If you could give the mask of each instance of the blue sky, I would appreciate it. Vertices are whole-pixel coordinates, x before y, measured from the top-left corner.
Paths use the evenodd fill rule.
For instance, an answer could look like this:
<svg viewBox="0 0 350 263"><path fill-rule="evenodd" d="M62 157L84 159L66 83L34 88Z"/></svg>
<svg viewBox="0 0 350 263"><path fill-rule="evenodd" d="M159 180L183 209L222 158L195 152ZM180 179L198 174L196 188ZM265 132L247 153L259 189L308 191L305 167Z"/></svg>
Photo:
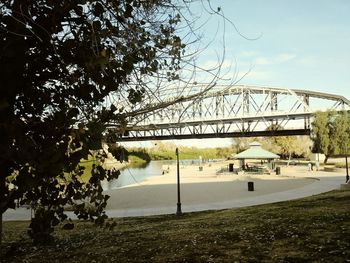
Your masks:
<svg viewBox="0 0 350 263"><path fill-rule="evenodd" d="M225 46L225 54L224 61L225 77L232 79L236 69L239 77L250 70L249 74L238 83L243 84L274 86L318 91L343 95L350 100L350 0L295 0L291 1L283 0L210 0L211 6L215 8L220 7L227 19L232 21L241 34L247 38L258 38L254 40L248 40L238 34L234 27L227 22L224 27L223 20L216 16L209 16L202 8L194 9L197 14L203 12L201 17L203 21L211 17L202 29L203 38L202 42L203 46L210 41L214 42L200 55L199 66L208 67L217 64L217 56L222 55L223 46ZM229 139L213 139L209 140L193 140L173 141L178 144L201 146L225 146L233 141ZM139 147L145 144L140 142ZM203 0L205 6L209 5Z"/></svg>
<svg viewBox="0 0 350 263"><path fill-rule="evenodd" d="M250 69L250 73L239 83L246 84L277 86L300 89L306 89L341 94L350 99L350 0L296 0L292 1L274 0L210 0L212 7L221 7L227 19L233 22L243 36L257 40L248 40L239 35L231 24L226 23L225 30L225 42L226 52L224 66L232 66L226 73L233 72L236 66L240 77ZM203 65L213 65L217 59L214 53L221 53L222 47L223 21L212 16L205 29L206 40L210 40L212 35L218 30L215 41L204 53L200 60Z"/></svg>

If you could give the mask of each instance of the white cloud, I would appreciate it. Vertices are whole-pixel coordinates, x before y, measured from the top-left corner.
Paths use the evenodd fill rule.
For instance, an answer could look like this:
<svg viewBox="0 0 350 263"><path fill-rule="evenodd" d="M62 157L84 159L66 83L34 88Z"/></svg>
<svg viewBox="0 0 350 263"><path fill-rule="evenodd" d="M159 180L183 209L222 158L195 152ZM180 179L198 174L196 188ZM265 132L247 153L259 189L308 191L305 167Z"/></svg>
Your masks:
<svg viewBox="0 0 350 263"><path fill-rule="evenodd" d="M232 59L226 59L222 62L220 74L229 80L238 81L242 78L244 78L240 81L249 82L265 82L270 80L276 77L273 71L263 70L264 68L258 65L269 65L273 66L288 62L293 60L299 61L299 59L297 60L297 55L292 53L281 53L274 56L255 56L259 52L251 51L244 51L239 55L246 56L245 59L242 57L236 61ZM218 69L220 61L216 60L209 60L203 63L201 67L207 70L214 69ZM208 76L200 76L201 82L205 82Z"/></svg>
<svg viewBox="0 0 350 263"><path fill-rule="evenodd" d="M295 54L290 54L286 53L284 54L280 54L277 58L278 61L281 62L288 61L293 59L297 57L296 56Z"/></svg>
<svg viewBox="0 0 350 263"><path fill-rule="evenodd" d="M225 59L224 61L214 60L209 60L201 65L202 68L208 70L216 69L221 65L221 69L227 69L233 71L237 68L244 67L248 67L256 65L269 65L280 64L289 61L293 60L297 57L295 54L287 53L281 53L274 57L267 57L259 56L261 57L256 57L257 52L253 51L245 51L239 54L246 59L237 59L237 61L231 59ZM250 62L248 62L249 59L253 60Z"/></svg>
<svg viewBox="0 0 350 263"><path fill-rule="evenodd" d="M280 54L274 57L259 57L255 59L254 64L259 65L270 65L283 63L294 59L296 58L296 56L295 54L283 53L284 54Z"/></svg>
<svg viewBox="0 0 350 263"><path fill-rule="evenodd" d="M258 52L254 51L244 51L240 53L239 56L246 57L253 57L258 55Z"/></svg>
<svg viewBox="0 0 350 263"><path fill-rule="evenodd" d="M264 57L260 57L256 59L255 58L255 63L253 64L260 65L267 65L274 64L274 59L272 59Z"/></svg>
<svg viewBox="0 0 350 263"><path fill-rule="evenodd" d="M223 69L233 69L235 66L235 61L230 60L228 59L223 60L225 61L213 60L209 60L204 63L201 67L206 70L210 70L219 68L220 66L222 70Z"/></svg>
<svg viewBox="0 0 350 263"><path fill-rule="evenodd" d="M298 58L298 62L303 65L312 66L318 63L318 62L315 58L311 57L304 57L299 59Z"/></svg>
<svg viewBox="0 0 350 263"><path fill-rule="evenodd" d="M270 71L257 71L253 69L253 70L249 72L245 71L240 71L239 75L239 79L243 77L242 81L248 82L251 81L262 81L271 80L274 76L274 74Z"/></svg>

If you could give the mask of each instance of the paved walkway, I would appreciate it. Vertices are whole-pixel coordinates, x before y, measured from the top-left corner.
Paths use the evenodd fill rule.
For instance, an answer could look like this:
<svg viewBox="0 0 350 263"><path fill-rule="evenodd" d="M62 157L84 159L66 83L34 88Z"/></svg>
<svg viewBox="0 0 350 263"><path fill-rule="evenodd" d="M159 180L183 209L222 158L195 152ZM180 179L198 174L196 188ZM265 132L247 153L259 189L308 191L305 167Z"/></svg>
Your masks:
<svg viewBox="0 0 350 263"><path fill-rule="evenodd" d="M210 210L217 210L250 206L271 203L290 200L311 196L337 189L340 189L340 184L343 183L346 177L327 173L329 174L322 174L321 176L313 177L315 179L312 183L296 188L284 191L260 195L256 195L251 197L245 195L240 198L232 200L227 200L216 202L189 204L189 205L182 201L182 212L190 212ZM176 213L176 200L174 200L174 206L159 206L156 208L139 208L135 209L131 208L117 209L106 210L109 217L120 217L143 216L151 215L172 214ZM246 192L248 194L253 192Z"/></svg>
<svg viewBox="0 0 350 263"><path fill-rule="evenodd" d="M271 203L301 198L318 194L340 188L340 184L344 183L345 177L343 172L334 173L326 172L317 172L308 173L303 172L293 172L293 178L308 178L313 181L300 185L296 185L294 189L280 190L273 192L267 192L263 190L264 187L263 180L254 182L256 190L253 192L246 191L246 182L240 182L245 184L244 194L234 197L221 198L225 195L226 187L230 182L195 184L185 184L181 185L181 191L188 192L202 191L207 192L209 188L222 194L214 198L214 202L209 201L211 194L207 195L199 194L195 200L186 202L186 200L182 201L182 210L184 213L189 212L211 210L216 210L241 207ZM110 217L128 217L167 214L174 214L176 211L176 195L171 194L171 203L167 202L156 195L160 191L166 192L170 189L176 190L176 185L171 184L161 185L145 186L146 188L142 188L142 186L128 187L121 189L125 192L125 196L134 197L129 199L135 199L135 193L141 189L155 200L152 206L145 206L135 207L132 202L128 202L128 199L121 200L122 206L115 205L118 209L107 207L106 213ZM29 220L31 215L31 211L24 208L20 208L16 210L8 210L3 216L3 221L20 220ZM122 192L118 189L107 193L112 194L111 201L119 199L118 195L112 196ZM138 199L147 201L146 195L138 195ZM68 213L72 218L75 218L74 214ZM273 184L278 185L277 180ZM262 190L259 189L260 185Z"/></svg>

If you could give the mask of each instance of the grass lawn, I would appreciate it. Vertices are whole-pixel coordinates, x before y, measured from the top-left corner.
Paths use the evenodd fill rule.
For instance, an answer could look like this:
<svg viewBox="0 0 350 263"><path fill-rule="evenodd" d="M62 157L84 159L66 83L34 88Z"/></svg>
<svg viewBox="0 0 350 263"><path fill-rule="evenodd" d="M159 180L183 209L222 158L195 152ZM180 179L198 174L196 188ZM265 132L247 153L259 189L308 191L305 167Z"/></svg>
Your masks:
<svg viewBox="0 0 350 263"><path fill-rule="evenodd" d="M56 243L45 246L33 246L26 235L27 222L4 222L4 241L1 249L0 262L183 262L340 262L350 262L350 191L334 191L328 193L298 200L258 206L236 209L195 213L189 213L177 218L176 215L115 219L116 225L113 231L96 228L87 222L77 222L74 230L63 230L59 228L55 233Z"/></svg>

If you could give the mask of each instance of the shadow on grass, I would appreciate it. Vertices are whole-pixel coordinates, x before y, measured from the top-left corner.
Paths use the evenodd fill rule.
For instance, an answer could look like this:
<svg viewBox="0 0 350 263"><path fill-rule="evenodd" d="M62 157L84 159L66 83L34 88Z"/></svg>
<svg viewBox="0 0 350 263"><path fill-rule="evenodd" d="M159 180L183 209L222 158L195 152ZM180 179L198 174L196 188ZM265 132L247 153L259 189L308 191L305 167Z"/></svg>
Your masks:
<svg viewBox="0 0 350 263"><path fill-rule="evenodd" d="M75 228L70 231L59 229L55 232L55 245L34 247L26 235L28 222L4 222L4 242L1 248L1 262L136 262L316 262L346 262L350 260L350 191L333 191L328 193L292 201L228 210L188 213L178 217L174 215L127 218L115 219L116 227L109 231L97 228L86 222L76 222Z"/></svg>

